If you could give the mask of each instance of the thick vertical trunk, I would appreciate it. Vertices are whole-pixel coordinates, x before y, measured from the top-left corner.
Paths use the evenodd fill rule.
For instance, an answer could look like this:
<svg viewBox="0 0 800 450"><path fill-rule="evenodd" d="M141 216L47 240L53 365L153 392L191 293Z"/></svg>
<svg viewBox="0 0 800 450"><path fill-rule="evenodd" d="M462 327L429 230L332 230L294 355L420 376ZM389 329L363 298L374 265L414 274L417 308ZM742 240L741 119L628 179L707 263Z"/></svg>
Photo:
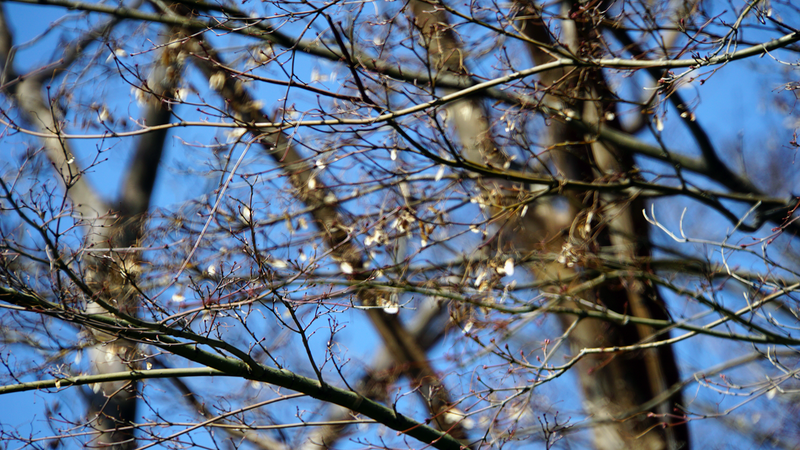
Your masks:
<svg viewBox="0 0 800 450"><path fill-rule="evenodd" d="M595 428L596 446L601 449L638 448L645 449L668 449L685 447L688 442L686 425L674 425L671 416L678 398L674 397L651 411L636 411L639 407L678 381L677 368L670 346L662 346L633 353L588 356L579 363L580 376L588 411L600 424ZM508 237L519 251L542 250L556 254L571 251L591 254L610 248L620 260L632 261L649 255L648 227L639 213L645 206L640 198L624 199L604 194L591 212L584 211L588 199L579 194L567 194L566 205L542 202L525 218L519 220ZM548 128L551 148L549 158L558 177L574 180L593 181L611 176L631 176L633 161L630 155L616 153L613 148L591 139L565 122L554 121ZM594 123L601 121L617 124L614 104L606 101L607 87L600 71L554 70L542 74L541 81L548 90L543 101L559 110L568 110ZM502 167L505 158L493 141L488 119L479 101L469 98L448 105L449 117L458 132L465 157L477 163ZM463 62L466 58L448 27L447 16L441 9L420 1L411 1L416 23L428 45L428 51L437 70L464 74ZM623 280L608 283L588 294L586 300L622 312L628 312L640 317L667 319L663 303L654 287L635 280ZM571 344L574 354L584 348L632 345L652 337L655 330L646 326L618 326L595 320L581 320L571 333ZM562 30L571 51L577 53L586 51L598 37L587 18L582 22L563 21ZM525 12L528 19L520 22L522 32L540 43L551 43L550 32L534 7ZM557 280L581 270L560 262L535 266L533 270L538 278ZM536 64L543 64L553 59L539 46L530 44L531 55ZM588 232L570 235L569 230L575 225ZM483 188L490 191L495 182L483 180ZM566 328L572 319L564 317ZM572 18L575 11L564 11ZM636 410L634 417L623 417Z"/></svg>
<svg viewBox="0 0 800 450"><path fill-rule="evenodd" d="M90 242L94 248L123 248L137 246L144 234L146 218L167 134L166 129L145 134L138 140L115 207L118 217L111 226L94 234ZM101 383L93 387L90 399L89 420L95 420L94 427L103 431L96 443L117 450L128 450L136 447L133 424L136 420L138 389L136 382L118 381ZM136 315L139 304L137 294L131 285L139 271L139 257L137 253L116 253L110 250L107 255L112 257L113 264L97 264L90 275L94 280L93 286L124 314ZM173 98L181 68L180 50L173 46L164 46L156 55L151 73L146 82L145 125L153 126L169 123L171 115L168 99ZM93 332L98 344L89 349L90 360L96 374L136 370L137 348L135 343L107 333ZM95 303L90 303L88 313L101 315L105 310Z"/></svg>
<svg viewBox="0 0 800 450"><path fill-rule="evenodd" d="M671 449L688 447L688 427L672 419L681 396L676 395L649 411L638 411L639 407L679 381L675 358L669 345L626 353L594 355L585 358L577 365L588 411L600 423L595 429L595 442L598 449ZM554 224L544 218L532 216L533 222L528 228L535 233L547 230L547 234L538 236L539 242L550 242L548 251L563 251L573 246L582 246L581 251L608 249L621 261L637 261L650 255L648 226L641 213L645 206L641 197L626 198L604 193L591 213L595 219L586 224L587 215L577 216L579 236L567 236L562 224ZM560 175L583 181L597 181L605 178L633 176L634 162L632 157L569 126L568 122L549 127L550 144L584 143L562 147L552 159ZM543 100L561 110L569 108L585 121L619 128L615 105L602 73L597 69L547 71L540 78L548 91ZM664 303L655 286L636 280L620 280L607 283L585 298L601 306L640 317L668 319ZM615 325L594 320L582 320L571 334L571 347L576 354L583 348L627 346L654 339L655 329L644 325ZM570 9L563 12L576 21L562 27L562 42L575 54L591 54L598 36L588 12ZM552 36L536 7L528 7L524 12L527 19L520 22L520 30L532 39L549 44ZM535 64L551 62L551 56L536 45L528 45ZM570 269L553 267L540 270L539 277L558 277ZM581 204L583 199L573 197L571 205ZM663 332L658 339L668 338Z"/></svg>
<svg viewBox="0 0 800 450"><path fill-rule="evenodd" d="M56 139L43 139L43 144L53 167L64 180L66 192L86 232L85 245L93 251L85 260L87 269L86 282L104 303L126 314L135 314L138 302L130 286L130 281L138 273L137 256L131 253L116 253L109 249L135 246L142 235L144 215L148 210L159 161L163 150L166 132L147 133L139 140L119 199L108 204L89 184L67 141ZM136 448L133 425L137 416L137 386L135 382L118 381L94 384L88 399L89 405L88 418L90 426L99 432L96 438L90 439L90 445L119 450ZM62 117L58 108L45 102L42 80L60 72L60 67L68 67L86 44L82 43L66 50L67 55L59 68L40 77L29 77L14 85L11 92L24 119L42 133L51 133L60 129ZM135 370L136 344L109 333L91 332L96 344L87 350L93 372L99 374ZM170 77L148 80L149 88L156 95L147 105L146 122L149 126L168 123L171 114L166 103L157 98L163 95L170 96L179 72L172 69ZM176 57L174 50L166 48L159 53L154 74L172 57ZM87 314L110 314L100 303L90 300L87 306ZM11 40L9 34L3 41L2 55L7 55ZM16 77L13 67L4 67L6 75L12 78ZM6 23L2 21L0 28L6 31Z"/></svg>

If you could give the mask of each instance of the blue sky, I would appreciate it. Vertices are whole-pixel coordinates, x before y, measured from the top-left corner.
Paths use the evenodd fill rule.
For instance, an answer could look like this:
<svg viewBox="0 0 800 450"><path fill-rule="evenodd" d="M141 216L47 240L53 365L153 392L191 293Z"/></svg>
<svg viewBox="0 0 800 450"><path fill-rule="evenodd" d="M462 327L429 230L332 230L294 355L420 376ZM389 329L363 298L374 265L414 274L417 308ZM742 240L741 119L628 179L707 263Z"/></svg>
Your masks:
<svg viewBox="0 0 800 450"><path fill-rule="evenodd" d="M711 136L718 149L729 149L741 142L744 164L733 156L725 160L735 170L746 170L758 179L769 155L782 158L781 166L793 164L793 159L769 149L785 146L793 130L786 125L795 114L794 108L787 111L776 106L773 100L775 96L792 96L790 92L776 91L785 77L782 65L761 63L755 68L746 62L721 70L696 90L694 85L680 92L689 99L699 95L695 114ZM181 146L176 136L189 140L208 142L224 138L224 130L203 129L199 131L171 133L169 150L161 164L165 166L155 192L155 206L174 207L213 189L217 180L210 177L202 178L183 173L173 166L202 162L207 156ZM12 24L18 44L33 38L46 30L50 24L64 16L63 8L6 3L2 5ZM674 231L678 225L676 218L683 207L689 208L690 230L709 232L717 240L732 226L717 214L692 202L669 200L656 201L657 212ZM27 427L43 433L46 428L43 420L31 422L31 417L42 418L43 394L25 393L0 396L0 422L6 426L21 426L20 431L27 431ZM90 174L90 179L109 199L118 194L125 158L130 156L130 141L108 142L102 144L112 148L108 162ZM138 117L139 107L132 101L125 85L114 78L99 78L83 85L85 89L96 89L117 117ZM17 71L35 68L57 56L51 49L59 48L62 36L70 37L68 23L36 44L19 52L15 64ZM697 351L698 345L719 346L719 342L708 338L677 345L678 356L686 369L705 367L721 362L724 352L704 353ZM696 146L672 107L666 119L664 137L672 148L690 154ZM358 332L343 333L342 342L367 361L376 335L362 327ZM334 68L330 63L316 63L309 57L297 56L296 72L309 78L315 68L324 73ZM782 195L798 191L798 171L791 170L786 180L763 180L779 187L778 193ZM560 393L555 385L548 394L567 411L576 411L578 407L575 395ZM97 144L92 141L73 141L86 158L94 153ZM268 104L282 97L282 92L267 88L257 93ZM192 380L198 386L211 385L222 392L230 386L217 380L210 381ZM131 49L146 45L145 34L135 34L127 44ZM207 82L190 69L187 80L204 89ZM293 97L300 109L314 101L312 94ZM721 433L725 429L710 422L699 422L695 430L710 428ZM695 432L696 443L713 443L714 437ZM655 242L672 243L665 235L653 231ZM80 410L84 407L72 396L68 408ZM641 159L640 166L647 169L662 167ZM450 349L443 345L432 355L441 357ZM713 247L699 249L716 260ZM351 329L363 325L350 315ZM576 386L568 376L559 386ZM241 145L233 151L234 159L244 149ZM323 340L325 336L322 328L314 339ZM22 138L5 138L10 143L20 142ZM182 107L194 117L203 115ZM759 265L744 257L741 263ZM136 58L146 64L149 55ZM221 37L219 44L234 44ZM105 52L99 51L100 60L105 61ZM554 329L553 320L543 325ZM81 21L79 13L74 13L75 20ZM642 135L643 139L653 142L653 138ZM762 36L747 36L753 41ZM775 66L775 71L762 69Z"/></svg>

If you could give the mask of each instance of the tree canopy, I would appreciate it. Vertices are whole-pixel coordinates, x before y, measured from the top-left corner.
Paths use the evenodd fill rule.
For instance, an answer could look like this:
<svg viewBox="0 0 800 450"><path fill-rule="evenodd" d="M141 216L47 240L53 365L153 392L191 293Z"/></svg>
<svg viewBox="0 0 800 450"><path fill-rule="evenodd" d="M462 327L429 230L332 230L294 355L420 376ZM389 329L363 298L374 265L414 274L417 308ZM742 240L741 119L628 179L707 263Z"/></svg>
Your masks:
<svg viewBox="0 0 800 450"><path fill-rule="evenodd" d="M0 405L0 440L10 448L418 449L551 448L652 449L797 447L798 434L800 242L798 233L797 108L800 8L791 1L646 1L454 2L438 0L368 1L140 1L6 0L0 4L0 144Z"/></svg>

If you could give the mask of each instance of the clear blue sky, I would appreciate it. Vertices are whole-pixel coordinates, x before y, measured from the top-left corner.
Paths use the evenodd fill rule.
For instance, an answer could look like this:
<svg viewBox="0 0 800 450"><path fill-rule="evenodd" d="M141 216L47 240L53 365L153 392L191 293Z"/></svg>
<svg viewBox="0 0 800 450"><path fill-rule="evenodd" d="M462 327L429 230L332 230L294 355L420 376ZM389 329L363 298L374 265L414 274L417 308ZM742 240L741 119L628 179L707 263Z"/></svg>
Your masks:
<svg viewBox="0 0 800 450"><path fill-rule="evenodd" d="M790 117L796 117L795 105L789 100L790 110L786 111L775 106L774 97L793 95L786 92L776 92L780 85L782 67L774 63L775 70L763 72L763 67L739 62L737 66L721 70L696 91L691 87L681 90L682 95L692 99L699 91L701 99L694 112L711 136L718 149L727 150L740 143L747 161L744 166L736 157L728 157L725 162L736 170L746 170L757 178L763 169L759 155L773 155L769 147L785 145L793 131L786 126ZM4 427L17 427L21 431L48 433L43 410L45 403L42 394L31 392L0 396L0 424ZM3 7L12 26L17 44L27 41L46 31L53 22L62 18L66 10L62 8L4 3ZM159 178L155 196L155 206L175 206L207 190L210 186L207 181L199 182L184 174L167 170L170 175ZM693 202L657 201L660 215L673 230L677 227L676 216L684 206L690 207L690 214L707 217L705 221L691 223L695 230L718 230L719 235L732 225ZM20 50L14 64L19 72L38 67L58 56L53 48L60 48L63 28L30 47ZM101 171L92 172L91 179L110 199L117 194L129 142L114 143L113 156ZM684 366L684 377L692 368L709 366L719 362L710 357L713 353L698 352L698 341L710 346L720 345L717 341L702 339L684 342L675 348ZM671 113L666 119L664 137L675 150L693 151L694 145L680 118L670 106ZM138 117L138 107L130 102L128 91L117 98L114 91L125 86L98 83L115 115ZM371 344L378 339L363 327L361 332L342 336L345 341L359 358L369 360ZM699 422L693 429L695 442L711 444L724 435L704 434L704 430L722 433L723 429L712 422ZM190 162L194 156L170 136L172 144L163 164ZM793 170L793 177L776 183L786 188L780 194L800 191L798 180L800 171ZM212 130L200 130L180 137L210 141L219 134ZM299 56L296 71L309 76L315 64L307 57ZM576 398L573 391L561 396L563 408L568 411L578 409ZM259 97L271 102L280 97L280 92L265 91L259 93ZM87 154L94 151L94 141L74 142ZM206 383L223 392L227 385L219 380L211 382L194 380L197 385ZM67 407L79 410L83 408L75 396L71 396ZM668 242L668 238L656 231L652 234L657 242ZM190 72L190 81L199 85L206 82ZM561 386L577 386L568 377ZM643 160L640 165L646 169L656 166ZM130 47L145 45L133 38ZM297 100L298 109L303 109L305 100ZM443 347L437 354L443 355L447 349ZM758 36L747 36L751 40L758 40ZM689 398L694 391L687 391ZM324 65L323 70L332 68Z"/></svg>

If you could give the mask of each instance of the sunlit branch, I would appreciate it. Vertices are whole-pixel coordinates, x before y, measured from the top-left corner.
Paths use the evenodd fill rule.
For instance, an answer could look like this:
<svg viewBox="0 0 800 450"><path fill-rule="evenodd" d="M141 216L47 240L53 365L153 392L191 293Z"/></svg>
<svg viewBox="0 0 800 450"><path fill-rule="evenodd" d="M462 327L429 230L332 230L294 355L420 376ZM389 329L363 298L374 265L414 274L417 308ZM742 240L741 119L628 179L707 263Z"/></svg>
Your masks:
<svg viewBox="0 0 800 450"><path fill-rule="evenodd" d="M401 432L441 450L461 450L462 444L446 433L415 421L399 413L395 409L384 406L357 393L328 385L321 385L318 381L301 376L286 369L277 369L253 362L248 362L211 353L191 344L192 340L199 344L205 339L192 333L182 333L182 337L191 339L189 344L163 334L137 330L136 325L117 319L101 316L84 317L80 315L67 315L67 319L78 324L109 332L114 332L125 338L144 342L208 367L231 375L272 384L296 391L315 398L343 406L373 419L393 429ZM32 308L42 313L58 317L63 314L55 305L30 294L26 294L0 286L0 298L4 301Z"/></svg>
<svg viewBox="0 0 800 450"><path fill-rule="evenodd" d="M163 379L177 377L195 377L218 376L224 377L232 376L216 369L205 367L201 368L160 369L140 370L134 370L123 372L88 375L68 376L60 378L27 382L21 384L0 386L0 395L33 390L54 389L58 391L73 386L90 385L96 383L119 381L132 381L146 379ZM9 294L5 288L0 288L0 299Z"/></svg>
<svg viewBox="0 0 800 450"><path fill-rule="evenodd" d="M112 15L122 18L179 26L195 30L215 30L236 33L265 40L291 48L297 48L312 54L338 61L342 56L324 47L311 44L311 41L298 41L271 28L260 24L264 19L247 19L257 25L239 25L240 19L226 19L221 23L215 20L204 21L194 18L147 13L126 7L114 7L68 0L5 0L20 3L43 4ZM582 60L575 58L569 59L562 55L558 63L568 66L591 66L611 68L630 68L634 69L649 68L686 68L693 69L721 64L763 54L767 52L786 47L800 40L800 33L792 32L781 37L744 49L707 58L669 60L665 59L653 61L619 58ZM225 24L229 21L235 22L236 26ZM242 12L241 16L249 16Z"/></svg>

